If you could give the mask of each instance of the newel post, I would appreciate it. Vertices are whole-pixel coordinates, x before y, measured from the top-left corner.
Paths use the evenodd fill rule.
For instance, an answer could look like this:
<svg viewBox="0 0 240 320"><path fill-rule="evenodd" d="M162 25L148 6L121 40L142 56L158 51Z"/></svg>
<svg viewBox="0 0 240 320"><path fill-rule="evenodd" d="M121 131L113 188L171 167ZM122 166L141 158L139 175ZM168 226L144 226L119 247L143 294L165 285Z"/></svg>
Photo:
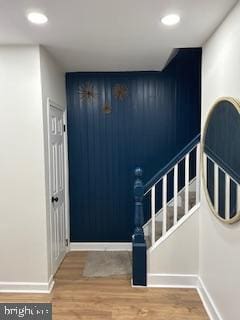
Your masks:
<svg viewBox="0 0 240 320"><path fill-rule="evenodd" d="M145 242L143 229L142 227L144 222L143 207L144 187L143 183L141 179L143 172L141 168L136 168L135 173L136 179L134 185L135 210L134 220L135 226L134 233L132 237L132 242L133 248L132 255L133 253L132 260L133 260L132 265L132 271L133 285L138 286L146 286L146 275L147 271L146 262L146 242Z"/></svg>

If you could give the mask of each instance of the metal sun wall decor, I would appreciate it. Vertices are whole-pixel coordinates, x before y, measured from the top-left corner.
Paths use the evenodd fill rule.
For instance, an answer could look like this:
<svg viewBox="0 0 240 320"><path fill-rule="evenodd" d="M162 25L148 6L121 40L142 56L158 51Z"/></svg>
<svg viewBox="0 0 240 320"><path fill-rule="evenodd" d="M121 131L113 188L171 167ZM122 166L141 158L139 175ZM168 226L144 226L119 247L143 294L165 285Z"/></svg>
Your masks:
<svg viewBox="0 0 240 320"><path fill-rule="evenodd" d="M82 85L81 85L79 90L80 98L82 101L87 102L96 97L96 95L93 84L91 82L87 82Z"/></svg>
<svg viewBox="0 0 240 320"><path fill-rule="evenodd" d="M108 102L104 102L106 103L103 105L103 112L106 114L110 114L112 111L112 109L109 103Z"/></svg>
<svg viewBox="0 0 240 320"><path fill-rule="evenodd" d="M80 99L84 102L88 102L95 98L97 95L93 84L89 81L88 81L80 85L79 91ZM128 89L126 85L124 84L118 84L120 83L113 85L113 94L116 100L123 101L126 97L128 94ZM109 114L112 112L112 108L107 100L104 104L102 109L105 114Z"/></svg>
<svg viewBox="0 0 240 320"><path fill-rule="evenodd" d="M128 89L126 85L122 84L116 84L113 89L114 96L117 100L122 101L123 101L125 97L126 97L128 93Z"/></svg>

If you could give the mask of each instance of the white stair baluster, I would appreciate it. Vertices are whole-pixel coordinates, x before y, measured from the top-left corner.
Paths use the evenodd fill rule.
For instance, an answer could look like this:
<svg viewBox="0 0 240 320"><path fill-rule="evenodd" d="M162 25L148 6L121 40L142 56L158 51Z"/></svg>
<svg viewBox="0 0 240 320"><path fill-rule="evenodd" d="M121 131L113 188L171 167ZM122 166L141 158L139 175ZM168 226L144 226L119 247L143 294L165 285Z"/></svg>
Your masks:
<svg viewBox="0 0 240 320"><path fill-rule="evenodd" d="M151 210L152 226L152 238L151 236L152 242L152 247L155 243L155 212L156 214L155 209L155 185L154 185L151 190Z"/></svg>
<svg viewBox="0 0 240 320"><path fill-rule="evenodd" d="M162 190L163 194L162 198L163 204L163 219L162 230L162 234L163 236L166 232L167 226L167 175L164 175L163 180L163 188Z"/></svg>
<svg viewBox="0 0 240 320"><path fill-rule="evenodd" d="M185 214L187 214L189 210L189 153L188 153L185 158Z"/></svg>
<svg viewBox="0 0 240 320"><path fill-rule="evenodd" d="M229 175L225 173L225 219L230 219L230 179Z"/></svg>
<svg viewBox="0 0 240 320"><path fill-rule="evenodd" d="M219 207L219 169L218 165L214 162L214 207L216 212L218 213Z"/></svg>
<svg viewBox="0 0 240 320"><path fill-rule="evenodd" d="M178 214L178 165L177 163L174 167L174 226L177 222Z"/></svg>
<svg viewBox="0 0 240 320"><path fill-rule="evenodd" d="M238 214L240 211L240 186L238 183L237 185L237 210Z"/></svg>
<svg viewBox="0 0 240 320"><path fill-rule="evenodd" d="M205 174L203 174L205 181L205 182L206 187L208 182L207 175L207 156L204 152L203 155L203 173Z"/></svg>
<svg viewBox="0 0 240 320"><path fill-rule="evenodd" d="M200 201L200 144L198 144L196 148L196 203L197 205Z"/></svg>

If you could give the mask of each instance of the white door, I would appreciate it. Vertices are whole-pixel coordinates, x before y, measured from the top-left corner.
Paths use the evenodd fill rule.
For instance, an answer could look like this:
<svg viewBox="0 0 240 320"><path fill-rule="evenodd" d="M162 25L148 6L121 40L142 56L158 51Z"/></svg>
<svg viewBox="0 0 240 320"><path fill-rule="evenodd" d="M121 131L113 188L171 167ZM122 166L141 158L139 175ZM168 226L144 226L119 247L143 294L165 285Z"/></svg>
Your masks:
<svg viewBox="0 0 240 320"><path fill-rule="evenodd" d="M66 235L65 212L65 176L64 153L64 134L63 111L50 105L49 114L49 125L50 155L50 188L51 192L50 196L51 200L51 219L52 249L52 262L53 274L55 273L65 255L66 249L65 243Z"/></svg>

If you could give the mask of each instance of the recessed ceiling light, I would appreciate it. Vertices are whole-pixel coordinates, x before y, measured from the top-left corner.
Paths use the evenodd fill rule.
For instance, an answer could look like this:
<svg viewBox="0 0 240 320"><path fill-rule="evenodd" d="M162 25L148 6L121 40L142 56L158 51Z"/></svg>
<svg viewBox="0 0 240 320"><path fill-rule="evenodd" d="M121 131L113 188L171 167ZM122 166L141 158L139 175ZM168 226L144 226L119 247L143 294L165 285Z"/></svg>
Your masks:
<svg viewBox="0 0 240 320"><path fill-rule="evenodd" d="M175 25L180 22L180 16L176 14L169 14L171 15L167 15L162 18L161 21L164 25L171 26Z"/></svg>
<svg viewBox="0 0 240 320"><path fill-rule="evenodd" d="M48 20L47 16L39 12L30 12L27 16L28 20L32 23L37 24L45 24Z"/></svg>

